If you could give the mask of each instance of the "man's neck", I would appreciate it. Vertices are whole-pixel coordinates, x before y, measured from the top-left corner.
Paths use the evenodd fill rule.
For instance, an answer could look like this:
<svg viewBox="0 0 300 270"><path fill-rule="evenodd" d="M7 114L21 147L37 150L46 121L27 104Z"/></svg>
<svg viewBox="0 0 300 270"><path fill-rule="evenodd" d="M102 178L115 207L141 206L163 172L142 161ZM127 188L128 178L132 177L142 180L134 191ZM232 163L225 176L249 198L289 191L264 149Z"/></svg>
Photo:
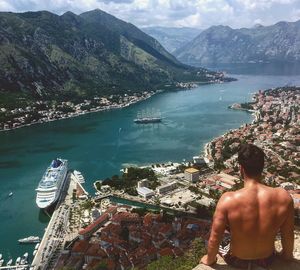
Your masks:
<svg viewBox="0 0 300 270"><path fill-rule="evenodd" d="M260 177L255 178L253 177L245 177L244 180L244 188L251 188L259 185L260 183Z"/></svg>

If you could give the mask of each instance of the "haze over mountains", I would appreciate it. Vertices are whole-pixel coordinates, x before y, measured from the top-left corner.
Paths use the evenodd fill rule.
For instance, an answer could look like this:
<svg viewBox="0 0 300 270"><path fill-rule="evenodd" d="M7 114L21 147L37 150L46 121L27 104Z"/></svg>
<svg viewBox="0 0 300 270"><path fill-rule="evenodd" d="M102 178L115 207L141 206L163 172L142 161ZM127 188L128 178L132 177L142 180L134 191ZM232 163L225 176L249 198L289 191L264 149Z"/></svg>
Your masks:
<svg viewBox="0 0 300 270"><path fill-rule="evenodd" d="M202 32L194 39L187 44L175 51L174 54L179 60L185 63L198 65L217 64L246 63L291 62L300 62L300 20L295 22L279 22L274 25L264 27L260 25L250 28L233 29L227 26L213 26Z"/></svg>
<svg viewBox="0 0 300 270"><path fill-rule="evenodd" d="M202 30L201 29L185 27L180 28L170 27L162 27L156 26L158 27L151 27L141 28L141 30L158 40L164 47L166 49L170 52L172 53L186 44L192 40L198 35L200 34Z"/></svg>
<svg viewBox="0 0 300 270"><path fill-rule="evenodd" d="M125 92L129 90L142 91L178 81L195 79L206 80L202 73L195 69L183 65L160 45L158 41L144 33L136 27L100 10L95 10L78 15L68 12L60 16L47 11L18 13L4 12L0 13L0 97L18 96L33 96L47 98L82 98L97 94L101 95Z"/></svg>

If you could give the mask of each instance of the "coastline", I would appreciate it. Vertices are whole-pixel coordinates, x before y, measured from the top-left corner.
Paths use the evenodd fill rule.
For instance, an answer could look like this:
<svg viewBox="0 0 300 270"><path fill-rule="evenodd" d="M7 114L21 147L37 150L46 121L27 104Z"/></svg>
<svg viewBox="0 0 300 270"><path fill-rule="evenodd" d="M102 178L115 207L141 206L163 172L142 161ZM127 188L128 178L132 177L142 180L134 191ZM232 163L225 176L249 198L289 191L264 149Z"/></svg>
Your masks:
<svg viewBox="0 0 300 270"><path fill-rule="evenodd" d="M33 125L46 123L55 121L59 120L63 120L71 118L79 117L79 116L97 112L107 111L112 110L125 108L140 102L148 99L157 94L164 92L169 91L168 89L160 89L148 92L144 92L144 96L138 98L135 96L127 96L134 99L128 102L124 102L120 104L116 104L108 105L108 107L100 108L92 108L88 111L75 112L71 112L70 115L65 116L61 116L58 118L38 120L36 122L32 122L27 124L21 124L14 127L4 128L0 129L0 132L10 131L25 127L28 127ZM174 86L177 91L188 90L192 90L202 85L211 84L225 83L230 82L237 79L231 78L231 80L220 81L198 82L178 83Z"/></svg>
<svg viewBox="0 0 300 270"><path fill-rule="evenodd" d="M237 165L236 154L241 143L251 143L256 145L265 151L268 155L268 159L266 163L264 172L269 183L279 185L285 181L291 182L296 181L300 174L297 168L300 158L299 151L297 148L297 140L295 136L299 130L300 119L298 115L299 97L300 87L294 86L289 87L281 87L268 89L254 93L255 102L251 102L252 109L238 108L236 105L234 109L250 112L254 119L249 124L245 123L235 129L230 129L223 134L214 138L204 146L204 158L207 165L213 169L218 170L228 169L228 171L237 172Z"/></svg>
<svg viewBox="0 0 300 270"><path fill-rule="evenodd" d="M89 110L91 111L86 111L78 113L75 112L70 115L61 117L56 119L50 119L41 121L39 120L35 122L30 123L21 125L15 127L4 129L0 129L0 132L3 132L10 131L34 125L46 123L73 118L78 117L89 114L99 112L114 110L118 109L122 109L146 100L152 97L157 94L162 93L162 91L157 91L153 93L150 93L146 96L132 102L125 103L116 105L110 105L109 108L105 107L106 108L100 108L96 109L96 108Z"/></svg>

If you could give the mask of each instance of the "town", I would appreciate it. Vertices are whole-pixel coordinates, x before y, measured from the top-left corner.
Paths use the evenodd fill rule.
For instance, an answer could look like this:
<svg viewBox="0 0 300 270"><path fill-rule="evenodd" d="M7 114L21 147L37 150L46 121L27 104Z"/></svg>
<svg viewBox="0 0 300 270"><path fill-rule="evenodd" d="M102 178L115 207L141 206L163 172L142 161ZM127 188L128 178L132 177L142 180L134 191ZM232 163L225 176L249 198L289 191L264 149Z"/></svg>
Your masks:
<svg viewBox="0 0 300 270"><path fill-rule="evenodd" d="M267 157L267 163L264 172L264 183L273 186L280 186L288 191L293 198L295 207L295 216L298 221L300 217L299 154L299 118L300 88L276 88L255 94L251 103L234 105L235 110L240 108L250 110L255 116L253 123L244 125L239 129L231 130L221 137L216 138L205 146L204 156L195 156L190 162L154 164L148 166L123 168L121 175L115 175L110 178L94 181L95 196L90 196L76 179L73 173L69 173L70 181L67 199L64 199L53 215L64 222L50 222L42 242L42 262L36 257L32 264L32 269L63 269L67 267L74 269L147 269L149 265L165 258L183 258L196 241L200 242L200 250L204 250L205 242L209 238L211 220L217 201L224 192L239 189L242 185L236 158L239 145L243 142L251 142L263 148ZM62 235L60 239L52 240L56 234L51 226ZM191 262L191 269L197 265L198 261Z"/></svg>

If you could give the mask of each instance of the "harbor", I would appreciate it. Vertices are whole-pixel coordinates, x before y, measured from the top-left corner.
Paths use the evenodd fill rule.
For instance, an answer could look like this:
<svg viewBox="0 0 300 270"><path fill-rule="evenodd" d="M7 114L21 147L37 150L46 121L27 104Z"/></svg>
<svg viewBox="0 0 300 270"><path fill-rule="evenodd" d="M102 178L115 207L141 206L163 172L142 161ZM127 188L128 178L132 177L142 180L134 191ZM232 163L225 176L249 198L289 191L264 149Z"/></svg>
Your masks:
<svg viewBox="0 0 300 270"><path fill-rule="evenodd" d="M0 230L0 252L7 261L10 257L16 259L27 251L31 255L33 251L33 247L18 244L18 239L33 235L42 238L50 218L37 208L35 201L35 189L49 163L54 157L60 156L70 160L70 167L80 170L86 178L85 187L89 193L93 192L92 182L98 179L104 179L117 173L127 164L134 164L141 165L165 162L171 160L179 162L200 152L203 148L204 144L230 129L239 127L243 123L249 123L253 120L249 113L227 110L228 105L237 102L244 101L250 91L299 80L299 78L268 76L244 76L238 77L239 81L228 84L219 85L205 85L193 91L189 91L170 93L164 93L125 109L96 113L61 121L57 121L15 130L9 133L0 133L1 147L0 165L1 193L0 215L1 219ZM133 121L139 111L145 110L149 108L158 108L166 118L158 125L146 125L138 126ZM220 90L224 90L223 100L219 102ZM7 196L13 191L13 196Z"/></svg>
<svg viewBox="0 0 300 270"><path fill-rule="evenodd" d="M44 270L53 268L53 264L56 260L59 253L63 247L65 243L65 239L70 239L70 236L68 236L69 231L67 227L68 223L67 219L69 214L69 210L73 202L73 191L77 189L78 184L82 190L83 188L73 173L69 172L66 180L63 187L56 207L52 215L36 254L32 262L31 267L32 270Z"/></svg>

